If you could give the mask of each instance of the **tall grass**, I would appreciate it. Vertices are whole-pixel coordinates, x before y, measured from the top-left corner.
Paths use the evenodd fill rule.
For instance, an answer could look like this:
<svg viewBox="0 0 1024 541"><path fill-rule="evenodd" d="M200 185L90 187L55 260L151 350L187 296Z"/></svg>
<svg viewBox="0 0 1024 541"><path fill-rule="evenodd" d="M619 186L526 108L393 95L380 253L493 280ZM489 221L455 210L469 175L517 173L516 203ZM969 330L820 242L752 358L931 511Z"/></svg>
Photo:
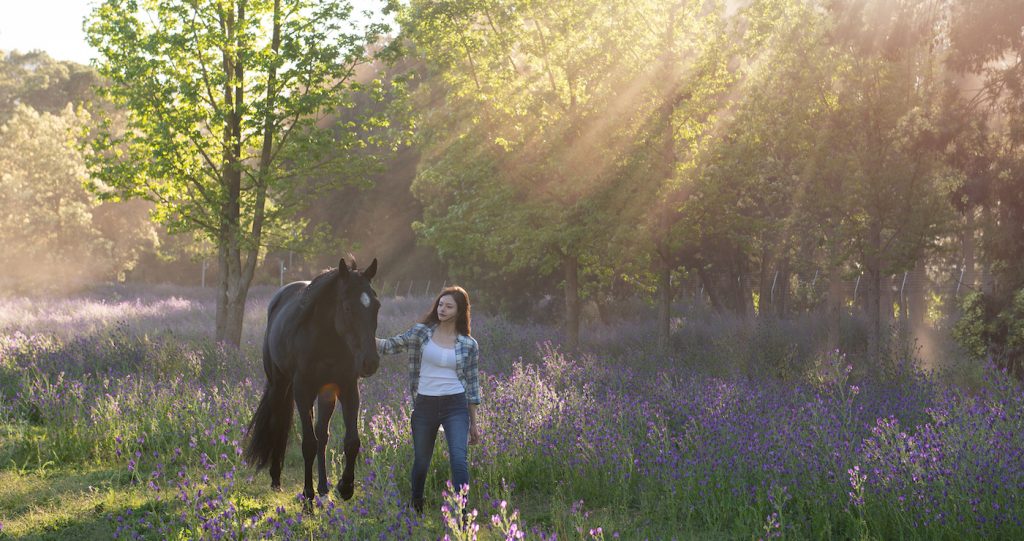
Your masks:
<svg viewBox="0 0 1024 541"><path fill-rule="evenodd" d="M385 358L378 374L361 382L361 453L353 501L317 498L310 513L299 499L302 458L294 435L285 465L283 493L270 491L267 473L251 471L240 458L245 427L264 384L258 347L269 290L257 292L248 313L242 349L229 351L212 343L213 298L207 292L187 289L139 290L116 288L72 299L0 301L0 487L0 537L176 539L220 538L483 539L626 539L785 538L944 539L1024 538L1024 391L998 371L968 390L918 369L909 357L873 366L854 354L816 351L819 329L813 320L757 325L680 310L670 352L659 352L648 320L589 327L582 351L564 351L558 331L479 313L473 327L483 351L482 445L470 449L472 488L461 495L447 485L446 449L441 440L428 480L427 511L422 517L408 511L408 473L411 467L410 416L404 357ZM378 335L404 331L432 299L384 299ZM332 481L339 478L343 462L340 433L328 443Z"/></svg>

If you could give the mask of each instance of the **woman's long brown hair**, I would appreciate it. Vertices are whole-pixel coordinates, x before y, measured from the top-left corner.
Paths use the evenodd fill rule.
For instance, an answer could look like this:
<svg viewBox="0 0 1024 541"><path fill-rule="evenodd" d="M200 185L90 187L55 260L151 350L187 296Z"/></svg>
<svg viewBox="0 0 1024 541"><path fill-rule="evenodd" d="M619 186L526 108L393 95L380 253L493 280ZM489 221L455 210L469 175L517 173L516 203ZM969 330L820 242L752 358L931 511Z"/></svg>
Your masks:
<svg viewBox="0 0 1024 541"><path fill-rule="evenodd" d="M457 305L457 312L455 324L457 332L465 336L471 336L471 307L468 293L461 286L453 285L442 290L435 300L429 311L421 318L420 323L428 325L436 325L440 323L437 314L437 309L440 299L447 295L451 296Z"/></svg>

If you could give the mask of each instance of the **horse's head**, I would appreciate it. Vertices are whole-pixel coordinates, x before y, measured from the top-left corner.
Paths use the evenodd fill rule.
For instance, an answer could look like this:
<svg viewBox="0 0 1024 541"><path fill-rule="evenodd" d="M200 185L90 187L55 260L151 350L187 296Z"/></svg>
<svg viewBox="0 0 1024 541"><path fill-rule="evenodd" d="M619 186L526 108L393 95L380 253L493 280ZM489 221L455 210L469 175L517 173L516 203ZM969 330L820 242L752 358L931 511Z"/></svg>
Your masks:
<svg viewBox="0 0 1024 541"><path fill-rule="evenodd" d="M370 282L377 270L377 262L375 258L367 269L360 272L353 266L351 270L342 258L339 264L337 295L335 304L334 325L336 331L353 353L357 373L363 377L372 376L379 368L379 355L377 351L375 338L380 304Z"/></svg>

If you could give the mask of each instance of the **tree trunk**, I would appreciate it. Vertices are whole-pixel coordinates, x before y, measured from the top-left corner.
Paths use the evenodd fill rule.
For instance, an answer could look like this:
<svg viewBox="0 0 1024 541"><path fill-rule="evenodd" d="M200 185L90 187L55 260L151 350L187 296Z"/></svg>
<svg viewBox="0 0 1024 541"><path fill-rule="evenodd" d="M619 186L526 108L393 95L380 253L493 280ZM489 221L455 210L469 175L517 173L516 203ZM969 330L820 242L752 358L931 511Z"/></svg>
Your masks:
<svg viewBox="0 0 1024 541"><path fill-rule="evenodd" d="M744 293L746 289L745 281L749 281L735 272L729 272L727 280L727 289L728 309L737 316L742 318L746 318L746 308L744 300Z"/></svg>
<svg viewBox="0 0 1024 541"><path fill-rule="evenodd" d="M716 311L721 311L727 308L724 303L719 290L719 284L711 279L711 277L703 267L700 266L696 269L698 274L700 281L704 286L704 292L707 296L712 309Z"/></svg>
<svg viewBox="0 0 1024 541"><path fill-rule="evenodd" d="M887 274L881 274L879 296L879 308L880 328L884 330L892 325L894 316L893 308L894 300L893 289L894 277Z"/></svg>
<svg viewBox="0 0 1024 541"><path fill-rule="evenodd" d="M985 295L989 295L993 293L995 288L995 281L991 266L991 257L982 257L981 280L981 285L982 291ZM988 204L982 205L982 227L983 235L992 230L992 212ZM982 238L983 243L988 239Z"/></svg>
<svg viewBox="0 0 1024 541"><path fill-rule="evenodd" d="M228 246L220 248L220 279L218 295L217 314L216 340L236 347L240 345L247 293L250 285L252 276L252 272L245 272L241 264L241 253L235 240L236 246Z"/></svg>
<svg viewBox="0 0 1024 541"><path fill-rule="evenodd" d="M865 305L868 327L868 354L871 359L876 361L880 358L882 327L881 309L882 289L883 284L881 266L881 225L876 222L870 227L868 252L865 258L865 272L864 277L868 281L866 291L867 296Z"/></svg>
<svg viewBox="0 0 1024 541"><path fill-rule="evenodd" d="M919 259L915 264L915 267L908 277L907 290L906 294L909 314L909 324L911 329L915 332L924 327L927 308L925 295L927 275L923 261Z"/></svg>
<svg viewBox="0 0 1024 541"><path fill-rule="evenodd" d="M880 315L881 277L881 273L873 269L865 273L865 278L867 282L867 288L865 302L865 313L867 320L868 355L873 360L878 360L881 352L881 319Z"/></svg>
<svg viewBox="0 0 1024 541"><path fill-rule="evenodd" d="M749 277L744 271L745 269L741 267L738 271L739 275L738 278L737 299L738 313L743 319L748 320L752 318L754 312L751 286Z"/></svg>
<svg viewBox="0 0 1024 541"><path fill-rule="evenodd" d="M842 276L839 266L833 264L829 270L829 282L826 308L828 347L830 351L838 350L841 343L841 320L845 298L843 290Z"/></svg>
<svg viewBox="0 0 1024 541"><path fill-rule="evenodd" d="M227 318L225 332L223 340L227 343L237 347L241 342L246 302L247 290L249 288L245 287L240 289L236 289L235 293L228 295L226 308L227 314Z"/></svg>
<svg viewBox="0 0 1024 541"><path fill-rule="evenodd" d="M226 267L221 267L222 275L218 306L218 314L217 341L236 347L240 345L241 341L247 295L252 281L253 273L248 264L242 267L241 251L236 247L229 247L226 251Z"/></svg>
<svg viewBox="0 0 1024 541"><path fill-rule="evenodd" d="M671 53L675 38L676 17L679 7L676 3L669 8L668 23L665 28L664 45L662 49L662 85L668 85L663 88L659 110L659 119L661 134L660 162L663 168L659 175L666 185L671 184L675 174L678 159L675 144L675 132L673 120L677 104L679 88L677 84L676 66L677 58ZM671 224L676 214L672 212L668 201L664 201L658 210L658 225L660 237L657 242L656 258L659 301L658 318L658 337L661 350L667 353L669 348L671 327L670 323L673 294L671 282L671 275L673 267L669 249L665 241L671 234Z"/></svg>
<svg viewBox="0 0 1024 541"><path fill-rule="evenodd" d="M578 257L573 255L563 255L563 263L565 275L565 289L566 319L565 324L568 343L569 347L574 349L579 346L580 328L580 306L578 276Z"/></svg>
<svg viewBox="0 0 1024 541"><path fill-rule="evenodd" d="M670 329L671 305L673 294L671 287L671 266L660 253L655 256L658 263L658 290L659 296L658 319L658 331L659 345L663 351L667 351L670 343Z"/></svg>
<svg viewBox="0 0 1024 541"><path fill-rule="evenodd" d="M773 303L776 308L776 315L780 318L786 318L788 310L788 299L790 292L790 272L789 257L784 257L779 264L779 270L777 278Z"/></svg>
<svg viewBox="0 0 1024 541"><path fill-rule="evenodd" d="M758 305L756 310L758 317L763 317L770 316L773 310L772 301L772 282L774 275L771 268L771 257L765 241L765 245L762 249L761 261L759 277L759 296Z"/></svg>
<svg viewBox="0 0 1024 541"><path fill-rule="evenodd" d="M224 200L220 211L219 261L221 274L217 310L216 340L236 347L240 345L246 297L252 274L243 269L241 259L241 165L242 155L241 140L245 66L233 51L225 49L223 53L223 67L225 72L224 97L226 114L224 141L224 166L221 178ZM238 38L236 29L244 25L245 19L244 1L237 4L237 22L235 12L228 12L224 25L228 43L233 44Z"/></svg>
<svg viewBox="0 0 1024 541"><path fill-rule="evenodd" d="M227 269L228 265L227 242L222 238L218 240L218 282L216 312L215 329L215 339L219 342L223 341L226 332L228 315L228 285L229 281Z"/></svg>
<svg viewBox="0 0 1024 541"><path fill-rule="evenodd" d="M961 288L961 294L965 293L964 288L972 292L975 285L975 246L976 248L975 235L976 223L973 209L969 208L965 215L965 226L963 234L963 256L964 270Z"/></svg>

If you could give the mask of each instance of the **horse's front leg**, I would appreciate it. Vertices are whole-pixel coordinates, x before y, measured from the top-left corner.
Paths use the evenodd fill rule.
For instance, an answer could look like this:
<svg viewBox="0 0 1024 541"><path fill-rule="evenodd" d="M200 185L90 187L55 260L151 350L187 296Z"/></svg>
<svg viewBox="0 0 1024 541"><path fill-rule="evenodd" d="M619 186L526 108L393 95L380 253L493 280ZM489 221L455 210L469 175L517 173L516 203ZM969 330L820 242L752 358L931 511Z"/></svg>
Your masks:
<svg viewBox="0 0 1024 541"><path fill-rule="evenodd" d="M356 382L352 382L344 390L339 397L342 404L342 410L345 427L344 449L345 457L345 464L341 480L337 488L338 493L343 500L349 500L354 494L354 468L360 448L360 441L357 427L360 398Z"/></svg>
<svg viewBox="0 0 1024 541"><path fill-rule="evenodd" d="M314 497L312 477L313 464L317 449L317 442L312 418L313 403L316 398L316 393L296 382L294 386L294 398L298 411L302 427L302 450L304 461L304 484L303 495L306 499L306 507L311 507Z"/></svg>
<svg viewBox="0 0 1024 541"><path fill-rule="evenodd" d="M329 423L334 411L337 398L335 388L331 387L320 392L317 403L318 409L315 430L317 445L318 481L318 494L322 496L328 493L329 487L327 473L327 468L325 452L330 435Z"/></svg>

